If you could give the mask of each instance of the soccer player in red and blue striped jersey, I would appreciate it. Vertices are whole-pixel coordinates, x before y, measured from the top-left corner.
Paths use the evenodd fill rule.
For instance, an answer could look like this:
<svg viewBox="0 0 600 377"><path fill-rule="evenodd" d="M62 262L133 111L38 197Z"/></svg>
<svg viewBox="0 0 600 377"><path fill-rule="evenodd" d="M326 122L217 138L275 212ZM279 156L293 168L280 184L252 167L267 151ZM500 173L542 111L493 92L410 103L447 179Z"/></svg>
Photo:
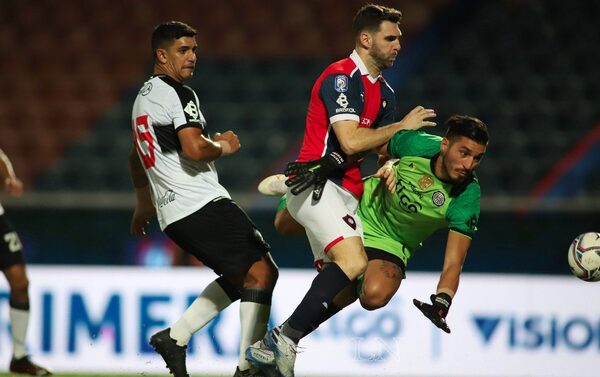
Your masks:
<svg viewBox="0 0 600 377"><path fill-rule="evenodd" d="M297 341L334 312L332 300L344 288L366 270L367 260L362 240L362 226L356 212L363 188L359 167L362 155L384 144L399 130L435 126L429 119L435 116L435 111L418 106L398 122L394 122L395 106L394 93L381 74L383 70L392 66L400 50L401 32L399 28L401 13L395 9L368 3L360 9L353 20L353 31L355 38L355 49L350 56L327 67L317 80L312 90L303 143L297 162L301 163L318 160L332 156L345 162L343 169L327 175L328 180L321 182L316 196L311 195L311 190L288 190L287 206L290 213L305 229L317 265L328 265L316 277L301 303L285 323L269 332L262 341L248 348L246 355L251 362L261 366L261 352L274 352L278 372L285 377L293 376Z"/></svg>

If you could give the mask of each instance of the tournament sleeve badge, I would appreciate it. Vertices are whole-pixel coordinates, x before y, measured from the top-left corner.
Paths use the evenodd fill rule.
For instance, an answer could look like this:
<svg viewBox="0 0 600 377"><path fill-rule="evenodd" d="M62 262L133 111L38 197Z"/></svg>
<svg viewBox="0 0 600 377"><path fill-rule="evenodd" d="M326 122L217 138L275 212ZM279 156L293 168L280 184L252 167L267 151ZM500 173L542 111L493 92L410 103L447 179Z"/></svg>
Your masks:
<svg viewBox="0 0 600 377"><path fill-rule="evenodd" d="M340 93L346 92L348 89L348 77L344 75L337 75L334 79L334 90Z"/></svg>

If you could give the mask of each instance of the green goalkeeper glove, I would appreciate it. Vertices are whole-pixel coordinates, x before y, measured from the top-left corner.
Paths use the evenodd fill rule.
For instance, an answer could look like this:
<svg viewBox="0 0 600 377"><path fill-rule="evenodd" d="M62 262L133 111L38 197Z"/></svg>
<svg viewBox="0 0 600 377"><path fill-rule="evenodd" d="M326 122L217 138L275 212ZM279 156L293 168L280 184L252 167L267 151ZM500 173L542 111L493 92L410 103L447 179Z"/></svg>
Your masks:
<svg viewBox="0 0 600 377"><path fill-rule="evenodd" d="M413 299L414 305L435 325L447 333L451 332L447 324L445 319L452 301L452 299L447 293L441 293L437 294L432 294L430 297L432 304L422 302L416 299Z"/></svg>
<svg viewBox="0 0 600 377"><path fill-rule="evenodd" d="M332 152L320 159L303 162L289 162L284 173L288 178L284 183L291 188L291 193L297 195L313 185L313 200L317 201L321 198L324 187L328 179L334 172L343 170L347 165L345 160L338 152Z"/></svg>

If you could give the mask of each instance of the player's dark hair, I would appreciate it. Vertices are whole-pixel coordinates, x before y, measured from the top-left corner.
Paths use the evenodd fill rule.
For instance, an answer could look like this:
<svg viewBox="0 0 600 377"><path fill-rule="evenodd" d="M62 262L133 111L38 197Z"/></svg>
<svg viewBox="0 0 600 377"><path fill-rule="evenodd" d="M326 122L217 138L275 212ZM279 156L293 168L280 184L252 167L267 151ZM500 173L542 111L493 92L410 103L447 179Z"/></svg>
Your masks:
<svg viewBox="0 0 600 377"><path fill-rule="evenodd" d="M357 39L362 31L374 32L378 31L382 22L387 21L398 24L400 23L402 16L401 12L399 10L389 7L373 4L366 4L358 10L353 20L352 31L354 35Z"/></svg>
<svg viewBox="0 0 600 377"><path fill-rule="evenodd" d="M167 45L171 44L173 41L182 37L193 37L197 35L197 31L185 23L178 21L167 21L156 26L152 34L151 42L152 52L154 56L156 49L165 47Z"/></svg>
<svg viewBox="0 0 600 377"><path fill-rule="evenodd" d="M446 124L448 128L445 137L450 140L460 136L466 137L482 145L487 145L489 137L487 126L480 120L474 117L462 115L452 115L447 119Z"/></svg>

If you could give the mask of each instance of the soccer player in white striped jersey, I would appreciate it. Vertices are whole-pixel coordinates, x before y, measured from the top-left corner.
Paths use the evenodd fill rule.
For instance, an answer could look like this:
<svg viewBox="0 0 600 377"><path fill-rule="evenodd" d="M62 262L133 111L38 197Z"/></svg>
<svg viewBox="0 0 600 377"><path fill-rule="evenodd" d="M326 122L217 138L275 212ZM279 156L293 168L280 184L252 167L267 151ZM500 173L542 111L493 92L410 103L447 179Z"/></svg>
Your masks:
<svg viewBox="0 0 600 377"><path fill-rule="evenodd" d="M10 326L13 345L13 351L9 369L11 373L24 374L38 376L47 376L51 374L48 370L32 362L26 352L25 342L30 316L30 303L28 289L29 283L20 238L5 215L4 208L0 204L0 253L0 268L4 274L10 287L9 308ZM5 191L11 195L17 197L21 196L23 189L23 183L16 175L10 160L4 152L0 149L0 178Z"/></svg>
<svg viewBox="0 0 600 377"><path fill-rule="evenodd" d="M228 192L218 181L214 160L237 152L241 146L238 137L231 131L209 135L206 121L201 112L196 93L183 83L192 77L196 62L196 31L184 23L172 21L157 25L152 36L152 49L154 56L154 74L141 88L133 106L132 121L134 144L129 157L130 169L136 195L136 206L131 225L132 234L145 235L145 226L156 213L161 228L180 248L193 255L220 276L206 288L171 327L158 332L151 337L150 343L165 361L174 377L188 377L185 361L186 348L191 336L237 299L241 299L240 312L241 334L239 363L234 376L263 376L262 372L253 369L245 359L243 352L247 346L262 338L266 331L270 310L272 292L278 276L277 268L270 255L270 248L248 216L231 198Z"/></svg>

